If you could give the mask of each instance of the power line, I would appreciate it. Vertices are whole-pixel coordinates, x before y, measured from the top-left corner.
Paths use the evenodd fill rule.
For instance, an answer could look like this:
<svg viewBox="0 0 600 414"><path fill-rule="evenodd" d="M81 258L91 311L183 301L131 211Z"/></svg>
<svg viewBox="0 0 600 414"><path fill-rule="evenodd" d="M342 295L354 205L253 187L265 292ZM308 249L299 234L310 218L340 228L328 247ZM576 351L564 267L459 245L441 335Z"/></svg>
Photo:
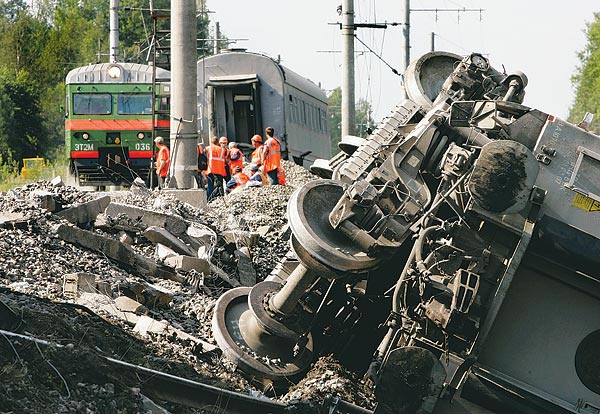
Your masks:
<svg viewBox="0 0 600 414"><path fill-rule="evenodd" d="M403 78L403 75L399 73L399 71L393 67L378 54L359 38L355 35L355 38L373 54L379 59L387 66L391 69L392 73Z"/></svg>

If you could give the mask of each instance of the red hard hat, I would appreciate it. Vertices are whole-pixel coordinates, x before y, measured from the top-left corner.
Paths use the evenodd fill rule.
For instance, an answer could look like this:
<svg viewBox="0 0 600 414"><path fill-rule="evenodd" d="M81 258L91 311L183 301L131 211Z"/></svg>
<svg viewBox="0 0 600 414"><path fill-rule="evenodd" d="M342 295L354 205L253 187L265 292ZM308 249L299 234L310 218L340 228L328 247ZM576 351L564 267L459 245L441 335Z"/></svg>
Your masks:
<svg viewBox="0 0 600 414"><path fill-rule="evenodd" d="M259 135L254 135L251 139L251 141L262 142L262 137Z"/></svg>
<svg viewBox="0 0 600 414"><path fill-rule="evenodd" d="M228 139L226 137L222 137L219 139L219 143L221 144L225 143L226 144L228 143Z"/></svg>

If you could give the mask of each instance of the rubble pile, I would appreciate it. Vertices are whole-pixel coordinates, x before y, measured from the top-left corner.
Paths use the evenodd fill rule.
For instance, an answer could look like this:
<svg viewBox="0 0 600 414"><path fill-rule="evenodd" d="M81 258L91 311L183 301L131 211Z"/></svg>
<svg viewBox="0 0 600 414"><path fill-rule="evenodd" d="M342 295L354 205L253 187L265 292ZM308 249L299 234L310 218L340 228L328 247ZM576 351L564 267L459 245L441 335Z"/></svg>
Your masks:
<svg viewBox="0 0 600 414"><path fill-rule="evenodd" d="M130 190L110 193L83 192L64 185L58 180L39 182L14 189L0 196L0 359L0 407L2 412L103 413L171 412L184 413L204 412L151 399L141 394L137 377L114 373L103 361L104 357L114 358L192 380L240 392L262 392L244 378L222 357L211 335L212 311L217 298L229 288L263 281L288 251L289 229L285 212L289 197L296 188L315 178L303 168L284 161L288 185L250 188L216 199L200 210L160 192L133 185ZM369 405L369 396L346 391L355 386L348 373L326 367L334 362L327 361L321 370L329 374L308 384L314 389L326 389L351 401ZM270 396L285 401L323 398L322 394L304 393L300 384L287 395Z"/></svg>

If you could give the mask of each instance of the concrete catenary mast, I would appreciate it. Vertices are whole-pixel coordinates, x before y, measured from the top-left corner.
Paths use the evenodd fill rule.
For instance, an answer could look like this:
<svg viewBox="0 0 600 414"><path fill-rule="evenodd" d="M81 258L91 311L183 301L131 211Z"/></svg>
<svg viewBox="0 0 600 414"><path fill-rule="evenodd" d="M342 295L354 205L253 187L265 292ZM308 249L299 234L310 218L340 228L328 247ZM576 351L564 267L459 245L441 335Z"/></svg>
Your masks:
<svg viewBox="0 0 600 414"><path fill-rule="evenodd" d="M119 32L118 9L118 0L110 0L109 20L110 28L109 42L110 50L109 54L110 58L109 63L117 63L119 56Z"/></svg>
<svg viewBox="0 0 600 414"><path fill-rule="evenodd" d="M196 92L197 80L196 57L196 5L195 0L171 0L171 54L172 58L171 71L171 113L170 134L171 150L170 187L180 189L188 189L195 188L195 176L197 169L197 153L196 148L198 136L196 122Z"/></svg>
<svg viewBox="0 0 600 414"><path fill-rule="evenodd" d="M341 137L354 134L355 124L355 96L354 39L355 26L354 25L354 9L353 0L343 0L342 9L342 35L343 39L342 88L341 129Z"/></svg>

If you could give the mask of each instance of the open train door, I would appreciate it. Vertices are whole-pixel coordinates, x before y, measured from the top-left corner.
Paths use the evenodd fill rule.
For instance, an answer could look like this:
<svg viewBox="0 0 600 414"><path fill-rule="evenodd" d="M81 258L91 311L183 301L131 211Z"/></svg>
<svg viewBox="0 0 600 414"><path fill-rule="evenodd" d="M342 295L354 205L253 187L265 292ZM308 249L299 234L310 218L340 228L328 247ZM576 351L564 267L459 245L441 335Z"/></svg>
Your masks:
<svg viewBox="0 0 600 414"><path fill-rule="evenodd" d="M260 93L260 82L256 74L211 77L207 83L209 100L208 105L210 132L211 136L226 136L229 140L250 145L250 139L254 134L262 132L262 119Z"/></svg>

